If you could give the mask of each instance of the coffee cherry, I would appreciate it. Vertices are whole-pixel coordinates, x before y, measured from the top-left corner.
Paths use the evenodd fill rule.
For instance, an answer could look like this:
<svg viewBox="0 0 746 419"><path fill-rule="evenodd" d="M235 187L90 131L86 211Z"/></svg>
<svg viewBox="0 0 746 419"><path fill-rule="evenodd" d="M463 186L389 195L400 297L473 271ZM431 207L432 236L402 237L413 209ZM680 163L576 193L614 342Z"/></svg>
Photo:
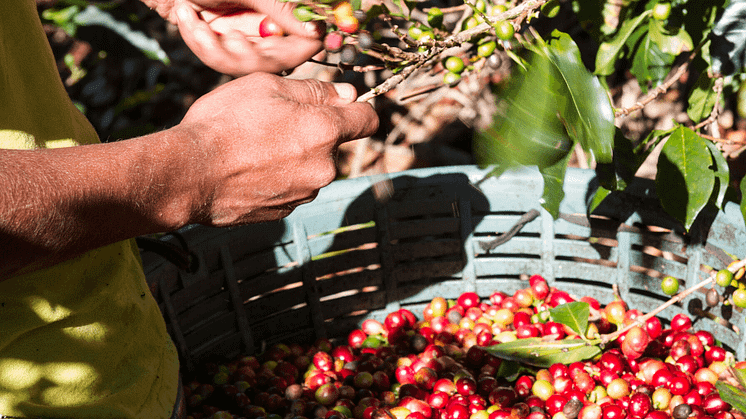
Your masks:
<svg viewBox="0 0 746 419"><path fill-rule="evenodd" d="M604 313L607 319L610 323L619 325L623 323L626 311L626 306L623 301L617 300L606 305L604 309Z"/></svg>
<svg viewBox="0 0 746 419"><path fill-rule="evenodd" d="M733 273L726 269L722 269L716 273L715 280L716 284L722 287L726 287L730 285L733 278Z"/></svg>
<svg viewBox="0 0 746 419"><path fill-rule="evenodd" d="M710 307L715 307L719 305L720 303L720 296L716 289L712 288L707 291L705 301L706 299L706 304Z"/></svg>
<svg viewBox="0 0 746 419"><path fill-rule="evenodd" d="M479 306L480 299L478 295L474 292L464 292L459 296L457 300L457 304L465 309ZM448 70L454 72L461 72L464 68L464 64L460 57L453 56L447 58L445 66Z"/></svg>
<svg viewBox="0 0 746 419"><path fill-rule="evenodd" d="M437 7L431 7L428 11L427 17L427 21L430 26L434 28L440 28L443 24L444 15L441 9Z"/></svg>
<svg viewBox="0 0 746 419"><path fill-rule="evenodd" d="M373 45L374 44L374 40L371 34L367 31L360 31L358 34L358 46L359 46L361 50L366 50L370 49Z"/></svg>
<svg viewBox="0 0 746 419"><path fill-rule="evenodd" d="M626 413L624 409L620 406L615 404L607 404L602 407L602 419L623 419L626 417Z"/></svg>
<svg viewBox="0 0 746 419"><path fill-rule="evenodd" d="M499 4L492 6L492 7L489 14L491 16L495 16L505 12L508 10L507 6L503 4Z"/></svg>
<svg viewBox="0 0 746 419"><path fill-rule="evenodd" d="M351 64L356 60L357 51L354 45L346 44L342 47L340 54L340 62L347 64Z"/></svg>
<svg viewBox="0 0 746 419"><path fill-rule="evenodd" d="M454 56L449 56L444 62L444 66L448 71L452 73L459 74L464 70L465 66L463 61L460 57ZM471 300L468 301L471 302Z"/></svg>
<svg viewBox="0 0 746 419"><path fill-rule="evenodd" d="M551 396L545 401L545 408L547 412L552 417L558 413L563 411L563 409L567 403L567 398L559 394L556 393Z"/></svg>
<svg viewBox="0 0 746 419"><path fill-rule="evenodd" d="M732 295L733 304L738 307L741 308L746 308L746 289L742 288L739 288L734 291Z"/></svg>
<svg viewBox="0 0 746 419"><path fill-rule="evenodd" d="M262 38L274 36L283 36L284 34L282 29L276 22L272 21L269 17L265 17L260 23L259 28L259 33Z"/></svg>
<svg viewBox="0 0 746 419"><path fill-rule="evenodd" d="M545 401L554 394L555 391L553 385L549 381L538 379L532 384L532 394L536 396Z"/></svg>
<svg viewBox="0 0 746 419"><path fill-rule="evenodd" d="M692 409L690 405L683 403L678 405L673 409L672 413L672 417L675 419L685 419L692 413Z"/></svg>
<svg viewBox="0 0 746 419"><path fill-rule="evenodd" d="M711 393L703 398L701 405L705 412L710 415L714 415L728 410L732 407L723 400L718 393Z"/></svg>
<svg viewBox="0 0 746 419"><path fill-rule="evenodd" d="M666 20L670 16L671 10L671 2L658 2L653 8L652 14L654 19L661 21Z"/></svg>
<svg viewBox="0 0 746 419"><path fill-rule="evenodd" d="M335 31L327 34L324 39L324 47L327 51L332 52L338 52L342 47L344 40L344 36L339 31Z"/></svg>
<svg viewBox="0 0 746 419"><path fill-rule="evenodd" d="M359 9L357 9L353 11L352 16L356 18L359 22L365 22L367 18L367 14L365 10Z"/></svg>
<svg viewBox="0 0 746 419"><path fill-rule="evenodd" d="M652 409L652 405L651 398L647 395L639 392L635 392L630 398L629 407L629 414L633 417L638 418L642 418L646 416Z"/></svg>
<svg viewBox="0 0 746 419"><path fill-rule="evenodd" d="M645 329L651 339L657 339L661 335L662 331L662 325L659 318L655 317L650 317L645 323Z"/></svg>
<svg viewBox="0 0 746 419"><path fill-rule="evenodd" d="M661 289L665 294L670 295L674 295L678 293L679 287L679 283L678 279L672 276L667 276L662 279L661 285Z"/></svg>
<svg viewBox="0 0 746 419"><path fill-rule="evenodd" d="M686 331L692 328L692 324L691 320L686 314L679 313L672 318L671 323L671 328L675 331Z"/></svg>
<svg viewBox="0 0 746 419"><path fill-rule="evenodd" d="M629 395L630 393L630 388L629 384L625 379L621 378L616 378L609 383L606 387L606 389L608 396L615 400L620 399Z"/></svg>
<svg viewBox="0 0 746 419"><path fill-rule="evenodd" d="M424 26L417 24L413 24L415 25L410 26L407 32L407 33L411 38L415 40L419 40L422 37L423 33L427 32L427 29L423 27Z"/></svg>
<svg viewBox="0 0 746 419"><path fill-rule="evenodd" d="M496 34L499 39L507 41L507 40L511 40L514 36L515 31L514 27L511 22L507 21L501 21L494 24Z"/></svg>
<svg viewBox="0 0 746 419"><path fill-rule="evenodd" d="M650 341L650 337L645 330L638 326L635 326L628 331L624 336L624 340L621 345L622 351L627 358L628 359L636 359L642 356Z"/></svg>
<svg viewBox="0 0 746 419"><path fill-rule="evenodd" d="M337 19L335 21L336 26L342 31L351 34L353 34L357 32L359 28L359 22L354 16L350 15L348 16L344 16Z"/></svg>

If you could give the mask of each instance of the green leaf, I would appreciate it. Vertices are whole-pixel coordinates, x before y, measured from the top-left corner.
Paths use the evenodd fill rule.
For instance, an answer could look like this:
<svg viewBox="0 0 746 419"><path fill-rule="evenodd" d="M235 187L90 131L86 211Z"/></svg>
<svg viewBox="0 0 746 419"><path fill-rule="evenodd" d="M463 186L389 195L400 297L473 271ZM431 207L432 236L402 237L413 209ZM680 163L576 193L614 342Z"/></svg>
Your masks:
<svg viewBox="0 0 746 419"><path fill-rule="evenodd" d="M685 30L677 27L665 27L663 22L651 18L649 25L649 34L651 41L655 42L661 51L668 54L677 55L686 51L691 51L694 47L691 37Z"/></svg>
<svg viewBox="0 0 746 419"><path fill-rule="evenodd" d="M722 15L718 20L712 30L711 36L712 44L710 50L712 61L712 68L713 72L726 75L733 74L741 71L746 63L746 0L732 0L725 9Z"/></svg>
<svg viewBox="0 0 746 419"><path fill-rule="evenodd" d="M501 96L503 103L491 127L477 135L475 147L479 161L487 163L500 162L510 162L527 165L537 165L540 169L550 167L565 158L573 147L573 141L578 141L585 150L592 152L597 162L603 163L612 161L614 127L613 122L613 113L606 91L597 79L589 73L582 63L578 48L568 35L555 30L549 44L541 45L529 53L526 70L513 77Z"/></svg>
<svg viewBox="0 0 746 419"><path fill-rule="evenodd" d="M559 216L559 208L561 203L565 196L564 192L563 185L567 164L571 156L570 152L563 159L551 166L539 168L544 181L541 203L542 207L546 209L556 220Z"/></svg>
<svg viewBox="0 0 746 419"><path fill-rule="evenodd" d="M726 193L727 192L730 180L729 166L721 151L710 141L704 140L711 154L714 164L714 171L715 179L717 182L715 186L718 192L715 200L715 204L717 207L722 209Z"/></svg>
<svg viewBox="0 0 746 419"><path fill-rule="evenodd" d="M687 230L691 227L696 217L707 203L715 185L715 176L712 168L713 164L713 159L705 140L690 129L681 126L675 129L662 148L657 167L656 184L656 189L662 205L667 212L681 222Z"/></svg>
<svg viewBox="0 0 746 419"><path fill-rule="evenodd" d="M495 163L536 165L541 168L553 165L564 158L572 148L572 141L566 132L560 116L567 105L567 99L554 67L547 57L541 54L531 53L528 60L529 64L525 72L517 72L501 95L502 102L498 103L499 108L492 125L487 130L477 133L475 139L475 150L479 163Z"/></svg>
<svg viewBox="0 0 746 419"><path fill-rule="evenodd" d="M595 74L600 75L609 75L615 72L615 64L620 52L626 43L628 39L641 23L651 14L651 10L647 10L634 19L624 21L616 35L611 41L601 43L596 56L595 69Z"/></svg>
<svg viewBox="0 0 746 419"><path fill-rule="evenodd" d="M362 0L351 0L351 5L354 10L358 10L361 9L362 5Z"/></svg>
<svg viewBox="0 0 746 419"><path fill-rule="evenodd" d="M592 214L595 210L603 201L605 199L611 194L611 191L607 189L602 186L599 186L591 198L588 204L588 214Z"/></svg>
<svg viewBox="0 0 746 419"><path fill-rule="evenodd" d="M502 359L513 361L542 368L546 368L555 363L568 364L588 360L601 353L601 349L595 344L578 339L548 340L540 338L526 338L487 347L486 351Z"/></svg>
<svg viewBox="0 0 746 419"><path fill-rule="evenodd" d="M721 381L717 381L715 384L716 387L722 400L729 404L734 408L742 412L746 412L746 393L742 391L734 386L725 383Z"/></svg>
<svg viewBox="0 0 746 419"><path fill-rule="evenodd" d="M587 330L590 311L590 305L585 302L576 301L574 302L566 303L549 310L552 320L567 326L580 336L584 337Z"/></svg>
<svg viewBox="0 0 746 419"><path fill-rule="evenodd" d="M615 131L614 120L614 114L606 91L601 85L597 78L587 71L582 62L580 51L570 36L555 29L552 34L547 52L551 62L555 65L567 93L567 106L561 113L565 121L567 131L572 139L579 142L585 151L592 151L597 163L610 163L612 159L613 140Z"/></svg>
<svg viewBox="0 0 746 419"><path fill-rule="evenodd" d="M517 379L520 375L535 375L535 371L525 366L520 363L513 361L505 360L501 362L495 375L497 377L501 377L505 378L509 381L513 381Z"/></svg>
<svg viewBox="0 0 746 419"><path fill-rule="evenodd" d="M742 368L741 369L733 368L732 371L733 371L735 376L742 387L746 388L746 369Z"/></svg>
<svg viewBox="0 0 746 419"><path fill-rule="evenodd" d="M309 8L305 6L298 6L293 9L293 14L295 18L302 22L306 22L316 20L324 20L327 18L321 15L314 12Z"/></svg>
<svg viewBox="0 0 746 419"><path fill-rule="evenodd" d="M648 83L659 84L663 81L670 71L670 68L676 56L661 51L657 44L652 41L647 30L642 30L630 39L634 42L633 51L632 66L630 70L637 79L642 91L647 93Z"/></svg>
<svg viewBox="0 0 746 419"><path fill-rule="evenodd" d="M713 89L715 83L715 79L708 76L706 72L700 74L692 90L688 102L687 114L692 121L698 122L709 117L715 105L718 94Z"/></svg>

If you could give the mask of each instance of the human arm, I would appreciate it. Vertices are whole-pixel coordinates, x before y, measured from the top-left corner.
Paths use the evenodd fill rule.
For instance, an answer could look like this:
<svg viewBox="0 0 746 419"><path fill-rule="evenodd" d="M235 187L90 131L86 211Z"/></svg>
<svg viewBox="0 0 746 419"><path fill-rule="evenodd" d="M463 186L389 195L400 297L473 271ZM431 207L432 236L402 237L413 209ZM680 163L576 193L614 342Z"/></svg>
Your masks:
<svg viewBox="0 0 746 419"><path fill-rule="evenodd" d="M278 219L287 215L299 204L310 201L319 189L335 179L335 150L341 142L370 135L378 128L377 116L369 104L354 102L354 88L342 84L348 95L339 96L332 84L315 81L298 81L257 73L229 82L196 101L178 126L158 133L120 142L48 150L0 150L0 243L0 280L25 267L36 269L54 264L107 244L144 234L172 230L193 223L217 226L226 226Z"/></svg>
<svg viewBox="0 0 746 419"><path fill-rule="evenodd" d="M274 73L295 68L322 50L323 28L313 22L300 22L292 15L293 3L280 0L143 0L145 4L157 11L161 16L177 26L183 39L189 47L205 64L222 73L238 76L260 71ZM259 24L266 15L282 27L287 36L276 36L265 38L259 37Z"/></svg>

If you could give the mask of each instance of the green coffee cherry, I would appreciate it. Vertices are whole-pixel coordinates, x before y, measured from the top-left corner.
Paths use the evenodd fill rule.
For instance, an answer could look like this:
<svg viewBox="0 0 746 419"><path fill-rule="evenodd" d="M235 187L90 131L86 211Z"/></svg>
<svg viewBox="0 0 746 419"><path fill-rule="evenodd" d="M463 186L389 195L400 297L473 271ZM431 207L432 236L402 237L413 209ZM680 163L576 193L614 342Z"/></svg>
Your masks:
<svg viewBox="0 0 746 419"><path fill-rule="evenodd" d="M477 46L477 52L478 56L483 57L488 57L493 54L495 50L497 45L495 41L488 41L481 44Z"/></svg>
<svg viewBox="0 0 746 419"><path fill-rule="evenodd" d="M511 40L514 36L515 31L513 26L511 22L507 21L501 21L494 24L496 34L500 40Z"/></svg>
<svg viewBox="0 0 746 419"><path fill-rule="evenodd" d="M443 23L444 15L441 9L437 7L433 7L428 10L427 20L429 25L434 28L438 28L442 27Z"/></svg>
<svg viewBox="0 0 746 419"><path fill-rule="evenodd" d="M460 57L454 56L449 56L444 62L444 67L449 71L453 73L459 74L464 71L465 66L464 62Z"/></svg>
<svg viewBox="0 0 746 419"><path fill-rule="evenodd" d="M678 293L679 287L679 283L678 279L672 276L667 276L662 279L661 288L664 293L668 295L674 295Z"/></svg>
<svg viewBox="0 0 746 419"><path fill-rule="evenodd" d="M448 85L453 83L457 81L461 78L460 74L448 71L449 72L446 72L443 79L443 83Z"/></svg>
<svg viewBox="0 0 746 419"><path fill-rule="evenodd" d="M715 280L716 284L722 287L726 287L730 285L733 278L733 273L726 269L722 269L716 273Z"/></svg>

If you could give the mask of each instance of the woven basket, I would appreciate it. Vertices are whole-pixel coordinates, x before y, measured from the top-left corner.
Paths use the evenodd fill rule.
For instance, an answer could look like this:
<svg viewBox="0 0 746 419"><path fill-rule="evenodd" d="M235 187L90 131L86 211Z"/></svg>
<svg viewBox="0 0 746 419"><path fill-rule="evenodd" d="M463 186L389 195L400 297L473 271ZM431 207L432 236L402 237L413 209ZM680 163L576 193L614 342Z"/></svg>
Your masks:
<svg viewBox="0 0 746 419"><path fill-rule="evenodd" d="M474 291L485 298L496 289L510 294L527 286L526 274L542 274L551 284L576 296L593 296L605 305L614 298L614 287L630 307L648 312L669 298L660 292L660 279L671 274L690 286L709 276L709 267L722 268L733 260L729 255L746 256L746 230L738 206L730 204L724 212L703 214L688 234L661 210L654 197L654 182L639 179L628 188L629 192L614 194L589 218L586 214L586 203L596 187L595 172L571 169L567 171L560 217L556 220L540 206L544 180L537 171L526 169L506 173L498 178L487 176L488 170L468 166L406 171L392 176L392 183L376 183L381 178L361 178L337 181L322 190L314 201L298 208L285 220L224 230L193 225L160 240L191 253L192 261L175 264L150 251L143 251L146 274L187 370L206 358L256 352L275 342L309 342L318 337L343 337L368 317L384 320L386 313L405 306L418 315L434 295L453 299L465 291ZM744 312L726 305L708 309L702 291L660 313L664 321L683 311L695 319L695 328L710 331L740 359L745 359ZM518 234L496 247L495 238L512 230ZM527 216L537 211L540 216L522 225Z"/></svg>

